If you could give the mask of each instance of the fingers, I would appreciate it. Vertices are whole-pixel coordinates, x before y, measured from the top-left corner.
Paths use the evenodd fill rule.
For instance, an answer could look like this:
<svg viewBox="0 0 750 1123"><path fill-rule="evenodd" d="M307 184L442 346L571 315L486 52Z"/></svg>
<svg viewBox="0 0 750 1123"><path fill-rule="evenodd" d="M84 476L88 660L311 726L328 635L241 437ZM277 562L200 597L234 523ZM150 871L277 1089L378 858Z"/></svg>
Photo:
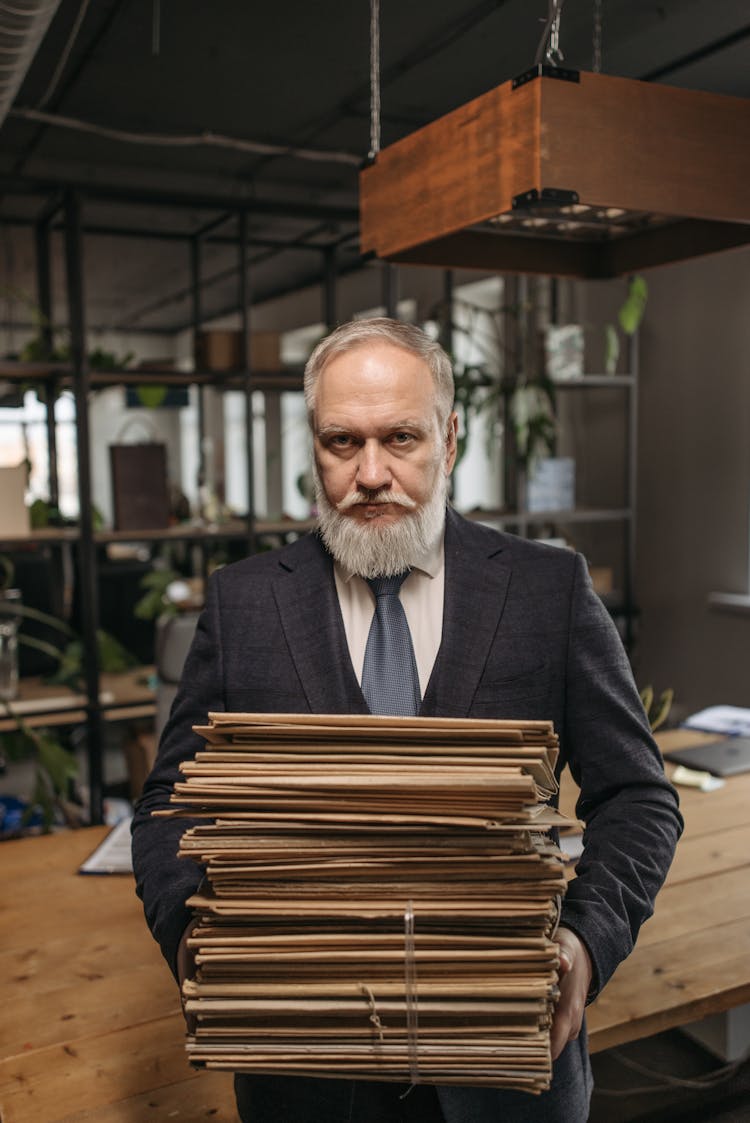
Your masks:
<svg viewBox="0 0 750 1123"><path fill-rule="evenodd" d="M559 950L559 988L560 994L554 1017L550 1035L552 1059L556 1059L570 1040L575 1040L579 1035L583 1019L586 999L591 981L591 962L587 950L577 935L568 929L560 928L558 932Z"/></svg>

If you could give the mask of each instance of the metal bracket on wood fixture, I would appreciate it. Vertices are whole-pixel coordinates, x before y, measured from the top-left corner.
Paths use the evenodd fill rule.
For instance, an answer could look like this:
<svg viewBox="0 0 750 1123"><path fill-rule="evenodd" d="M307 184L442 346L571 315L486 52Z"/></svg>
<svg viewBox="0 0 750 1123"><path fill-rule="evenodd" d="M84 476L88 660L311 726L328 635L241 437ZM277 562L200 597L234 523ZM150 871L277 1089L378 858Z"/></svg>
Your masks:
<svg viewBox="0 0 750 1123"><path fill-rule="evenodd" d="M546 63L539 63L512 80L511 88L515 89L539 77L548 77L575 83L580 82L580 71L575 69L556 67Z"/></svg>
<svg viewBox="0 0 750 1123"><path fill-rule="evenodd" d="M579 194L573 190L553 188L543 188L541 192L534 188L514 197L512 201L512 209L516 210L534 207L555 207L571 205L579 202Z"/></svg>

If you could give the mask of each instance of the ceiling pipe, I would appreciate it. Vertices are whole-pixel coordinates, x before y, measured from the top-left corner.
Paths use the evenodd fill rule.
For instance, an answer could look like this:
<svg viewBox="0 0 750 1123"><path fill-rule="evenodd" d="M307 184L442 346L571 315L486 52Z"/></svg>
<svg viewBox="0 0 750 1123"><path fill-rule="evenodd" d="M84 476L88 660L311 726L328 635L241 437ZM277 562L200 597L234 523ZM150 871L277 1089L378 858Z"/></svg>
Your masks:
<svg viewBox="0 0 750 1123"><path fill-rule="evenodd" d="M4 122L39 46L60 4L60 0L13 0L12 4L0 0L0 126Z"/></svg>

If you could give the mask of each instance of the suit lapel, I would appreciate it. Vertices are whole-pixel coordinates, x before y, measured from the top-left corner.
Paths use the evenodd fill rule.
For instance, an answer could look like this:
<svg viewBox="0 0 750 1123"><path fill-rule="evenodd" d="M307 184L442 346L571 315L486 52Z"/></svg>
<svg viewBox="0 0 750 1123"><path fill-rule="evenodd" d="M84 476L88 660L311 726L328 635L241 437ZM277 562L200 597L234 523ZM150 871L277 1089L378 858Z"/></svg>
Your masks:
<svg viewBox="0 0 750 1123"><path fill-rule="evenodd" d="M283 553L280 557L280 571L272 586L286 641L311 713L368 713L367 707L353 669L336 592L331 559L316 536L310 535L299 543L297 549Z"/></svg>
<svg viewBox="0 0 750 1123"><path fill-rule="evenodd" d="M510 557L502 542L449 510L446 523L445 550L445 591L442 642L420 711L423 715L468 716L504 609L511 573Z"/></svg>
<svg viewBox="0 0 750 1123"><path fill-rule="evenodd" d="M497 538L448 510L445 541L445 590L442 642L420 711L422 715L469 716L472 703L503 613L511 572L509 552ZM279 556L279 575L271 582L286 641L310 710L314 713L365 713L369 712L353 669L336 592L331 559L316 536L310 535Z"/></svg>

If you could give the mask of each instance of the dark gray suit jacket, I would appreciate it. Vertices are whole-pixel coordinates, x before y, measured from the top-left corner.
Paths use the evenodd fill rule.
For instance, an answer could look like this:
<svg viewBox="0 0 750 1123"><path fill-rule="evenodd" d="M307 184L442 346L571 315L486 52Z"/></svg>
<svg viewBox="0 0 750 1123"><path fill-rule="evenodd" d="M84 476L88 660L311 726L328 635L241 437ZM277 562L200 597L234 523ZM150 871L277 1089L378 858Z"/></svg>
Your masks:
<svg viewBox="0 0 750 1123"><path fill-rule="evenodd" d="M577 932L589 950L594 968L592 999L631 950L641 923L651 914L654 898L666 875L681 828L676 796L664 774L616 628L590 585L584 561L574 553L490 530L448 511L445 542L445 598L442 642L421 708L424 715L552 720L561 740L560 768L567 762L581 790L577 814L587 822L585 851L563 905L562 923ZM152 809L166 806L179 763L203 744L190 727L205 722L208 711L366 713L367 707L353 670L333 580L331 559L315 534L276 552L257 555L219 571L210 581L206 602L156 763L135 814L133 848L137 885L149 925L173 971L179 939L191 916L183 903L201 879L197 865L174 857L185 823L150 819Z"/></svg>

